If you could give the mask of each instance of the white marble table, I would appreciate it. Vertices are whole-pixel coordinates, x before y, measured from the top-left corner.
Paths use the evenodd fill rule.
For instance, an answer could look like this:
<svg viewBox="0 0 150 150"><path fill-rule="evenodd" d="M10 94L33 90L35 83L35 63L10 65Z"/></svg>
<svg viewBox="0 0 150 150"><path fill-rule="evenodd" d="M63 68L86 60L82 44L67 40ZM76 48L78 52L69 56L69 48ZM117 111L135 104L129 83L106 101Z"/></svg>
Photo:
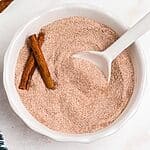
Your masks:
<svg viewBox="0 0 150 150"><path fill-rule="evenodd" d="M2 77L3 65L2 67L4 53L9 45L11 39L18 28L19 27L26 22L33 16L46 10L54 6L58 3L82 2L86 2L91 3L95 5L101 5L115 14L116 14L124 21L129 25L131 25L134 23L147 12L150 11L150 0L56 0L20 0L16 0L3 14L0 14L0 130L2 130L6 138L6 140L9 150L60 150L101 150L150 150L150 91L149 93L150 85L150 72L148 69L148 80L146 89L142 99L141 98L142 103L138 111L134 117L130 120L128 122L120 131L113 135L100 140L90 144L62 143L54 142L47 138L36 133L27 127L20 118L17 117L10 107L6 96L3 87L2 81ZM150 63L150 33L148 33L139 40L142 46L145 51L146 55L147 64Z"/></svg>

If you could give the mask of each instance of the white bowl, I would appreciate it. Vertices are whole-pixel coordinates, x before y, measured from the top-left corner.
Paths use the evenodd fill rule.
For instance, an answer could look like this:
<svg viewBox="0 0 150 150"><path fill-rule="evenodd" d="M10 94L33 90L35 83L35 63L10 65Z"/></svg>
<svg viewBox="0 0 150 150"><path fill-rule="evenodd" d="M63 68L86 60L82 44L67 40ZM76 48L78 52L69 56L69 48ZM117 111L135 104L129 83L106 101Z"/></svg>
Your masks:
<svg viewBox="0 0 150 150"><path fill-rule="evenodd" d="M102 8L97 7L93 6L73 4L68 4L66 5L60 6L34 18L24 26L20 28L14 37L5 55L4 62L4 68L3 77L4 85L8 98L10 104L13 109L16 113L29 127L35 131L47 136L57 141L67 141L87 143L106 136L111 134L115 132L134 114L137 109L139 103L142 99L142 94L146 77L144 58L143 52L137 42L132 46L132 50L130 52L131 57L134 65L136 77L136 83L132 97L126 108L117 120L116 120L108 127L104 129L94 133L86 134L80 134L76 135L60 133L52 130L40 123L33 117L31 115L26 109L23 104L16 89L15 84L15 69L18 56L19 52L21 48L24 44L26 38L31 34L39 31L40 28L45 25L58 19L71 16L83 16L94 19L109 26L120 34L122 34L127 28L119 19L106 11Z"/></svg>

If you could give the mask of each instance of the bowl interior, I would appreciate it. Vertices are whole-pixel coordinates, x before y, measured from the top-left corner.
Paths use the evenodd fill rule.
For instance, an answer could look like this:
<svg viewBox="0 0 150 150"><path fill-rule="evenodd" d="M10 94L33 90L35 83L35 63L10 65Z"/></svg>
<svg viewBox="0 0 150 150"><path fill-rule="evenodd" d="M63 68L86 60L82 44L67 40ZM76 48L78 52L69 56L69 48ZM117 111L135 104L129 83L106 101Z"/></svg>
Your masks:
<svg viewBox="0 0 150 150"><path fill-rule="evenodd" d="M85 142L89 142L101 137L103 137L112 133L118 129L135 111L135 109L139 101L139 97L141 94L143 83L144 78L142 53L139 48L135 43L130 49L130 53L134 66L136 77L136 83L133 95L128 105L124 111L116 121L108 127L95 133L85 134L74 135L57 132L49 129L40 123L35 119L31 115L26 109L22 103L15 87L15 81L14 83L15 75L15 69L19 52L24 44L26 38L31 34L39 31L41 27L56 20L72 16L84 16L95 20L105 24L109 26L121 35L127 28L119 21L104 10L105 9L88 6L69 5L69 6L65 5L49 11L35 18L24 26L20 28L14 37L6 53L4 61L4 84L5 88L10 104L15 112L17 113L28 126L34 130L55 140L60 141L64 141Z"/></svg>

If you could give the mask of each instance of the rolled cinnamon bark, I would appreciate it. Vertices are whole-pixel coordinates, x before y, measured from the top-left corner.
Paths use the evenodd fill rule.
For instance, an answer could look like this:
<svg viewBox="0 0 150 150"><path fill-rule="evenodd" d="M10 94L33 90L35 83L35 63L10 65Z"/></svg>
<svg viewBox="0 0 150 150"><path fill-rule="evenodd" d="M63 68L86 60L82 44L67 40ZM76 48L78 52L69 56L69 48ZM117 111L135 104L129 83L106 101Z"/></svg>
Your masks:
<svg viewBox="0 0 150 150"><path fill-rule="evenodd" d="M30 45L32 49L34 56L35 59L39 69L39 71L44 82L47 88L52 89L56 88L55 87L55 84L53 80L52 79L51 75L48 69L48 67L43 54L38 42L38 39L37 39L35 34L34 34L30 36L29 39Z"/></svg>
<svg viewBox="0 0 150 150"><path fill-rule="evenodd" d="M0 13L4 11L10 4L13 0L0 0Z"/></svg>
<svg viewBox="0 0 150 150"><path fill-rule="evenodd" d="M34 58L33 53L30 47L30 54L25 65L22 75L21 80L19 85L19 89L26 90L28 90L30 86L33 73L34 73L36 67L36 63ZM38 36L38 43L40 47L41 47L44 41L44 36L46 35L42 32L40 32Z"/></svg>

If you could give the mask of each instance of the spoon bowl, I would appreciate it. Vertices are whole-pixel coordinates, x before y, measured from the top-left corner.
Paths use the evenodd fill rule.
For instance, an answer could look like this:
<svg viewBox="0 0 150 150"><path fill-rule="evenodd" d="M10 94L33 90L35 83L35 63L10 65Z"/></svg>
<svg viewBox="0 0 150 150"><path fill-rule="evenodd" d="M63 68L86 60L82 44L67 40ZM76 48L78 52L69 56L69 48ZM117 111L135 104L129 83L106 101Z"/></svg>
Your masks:
<svg viewBox="0 0 150 150"><path fill-rule="evenodd" d="M109 58L106 54L105 52L89 51L85 51L83 52L79 52L73 55L74 58L77 58L86 60L92 63L98 67L98 68L102 70L103 74L107 77L109 83L111 75L111 62Z"/></svg>

